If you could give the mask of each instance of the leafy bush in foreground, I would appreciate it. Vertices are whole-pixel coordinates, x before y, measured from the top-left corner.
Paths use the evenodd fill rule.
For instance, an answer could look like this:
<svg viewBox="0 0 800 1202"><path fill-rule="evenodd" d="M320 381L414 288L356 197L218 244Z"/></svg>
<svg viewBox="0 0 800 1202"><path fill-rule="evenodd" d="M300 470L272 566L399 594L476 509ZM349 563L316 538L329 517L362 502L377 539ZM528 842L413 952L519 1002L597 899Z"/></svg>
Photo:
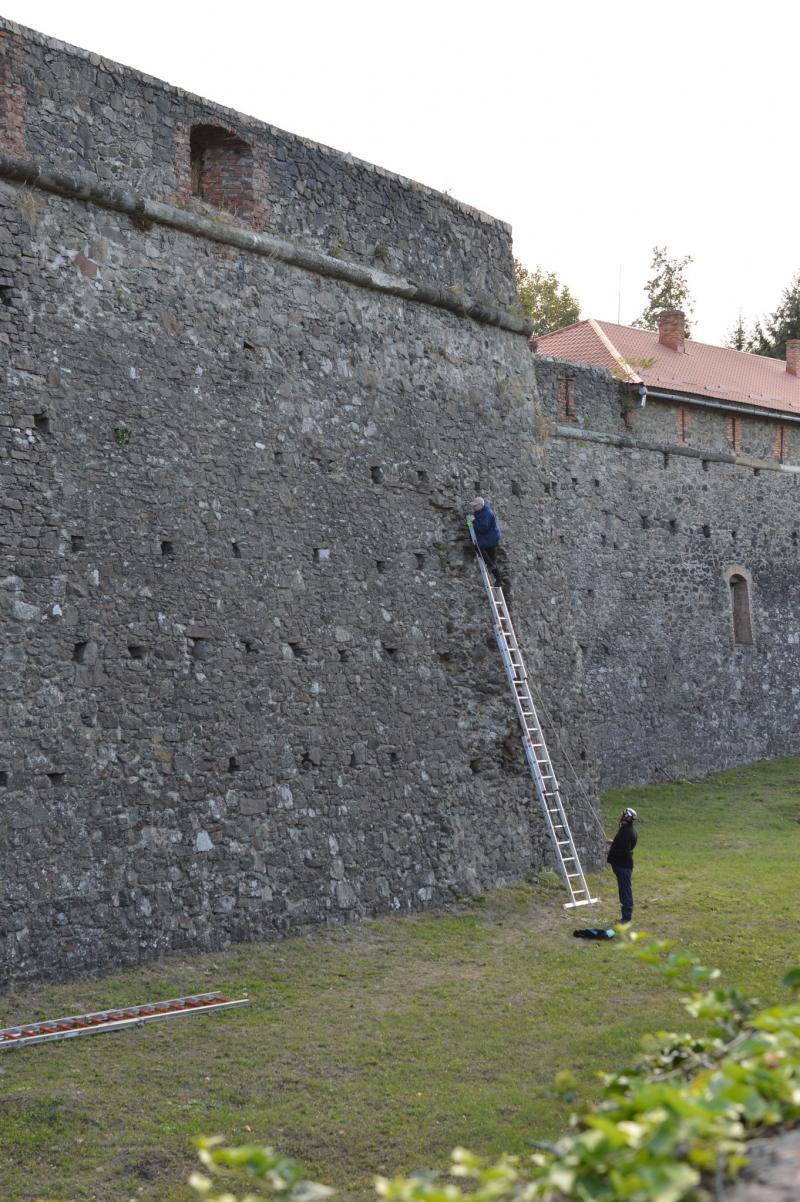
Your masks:
<svg viewBox="0 0 800 1202"><path fill-rule="evenodd" d="M661 972L681 992L687 1013L704 1022L706 1034L659 1033L649 1039L641 1064L605 1077L602 1100L588 1113L571 1118L571 1131L554 1145L537 1145L530 1157L508 1156L489 1163L458 1147L453 1153L449 1178L424 1175L376 1179L376 1192L387 1202L559 1202L705 1202L745 1164L744 1145L749 1138L793 1125L800 1119L800 1002L763 1009L736 990L718 985L719 971L702 966L690 954L672 949L672 943L621 930L622 948ZM201 1142L200 1156L211 1175L194 1174L190 1184L210 1202L238 1202L236 1194L217 1191L217 1181L257 1183L257 1192L244 1195L240 1202L260 1202L268 1196L288 1202L316 1202L333 1191L305 1180L300 1166L264 1147L225 1148L218 1139ZM782 982L796 992L800 987L800 969L794 968ZM565 1091L570 1089L569 1075L562 1075L557 1084Z"/></svg>

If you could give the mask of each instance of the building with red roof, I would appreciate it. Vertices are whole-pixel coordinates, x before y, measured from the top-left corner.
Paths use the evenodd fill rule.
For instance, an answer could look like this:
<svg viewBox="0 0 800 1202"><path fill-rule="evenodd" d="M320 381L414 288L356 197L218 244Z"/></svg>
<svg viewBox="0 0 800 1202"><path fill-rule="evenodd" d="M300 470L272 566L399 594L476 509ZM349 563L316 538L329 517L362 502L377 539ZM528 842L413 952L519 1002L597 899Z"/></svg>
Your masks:
<svg viewBox="0 0 800 1202"><path fill-rule="evenodd" d="M681 400L695 404L738 409L751 415L756 411L793 416L800 421L800 340L788 341L786 361L695 341L684 337L684 314L673 310L660 314L658 332L589 319L539 337L536 341L537 353L607 369L619 381L636 387L643 399L650 396Z"/></svg>

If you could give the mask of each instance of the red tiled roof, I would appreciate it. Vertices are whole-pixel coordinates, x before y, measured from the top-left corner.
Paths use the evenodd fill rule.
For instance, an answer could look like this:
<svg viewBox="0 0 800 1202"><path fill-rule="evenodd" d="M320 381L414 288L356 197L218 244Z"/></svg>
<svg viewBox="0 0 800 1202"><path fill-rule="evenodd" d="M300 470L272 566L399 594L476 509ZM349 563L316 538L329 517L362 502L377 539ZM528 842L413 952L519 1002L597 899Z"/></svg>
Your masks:
<svg viewBox="0 0 800 1202"><path fill-rule="evenodd" d="M641 382L652 389L711 398L794 413L800 412L800 378L787 372L784 361L689 340L685 341L683 351L675 351L659 342L658 332L591 320L585 320L537 338L537 353L607 368L617 378L636 383Z"/></svg>

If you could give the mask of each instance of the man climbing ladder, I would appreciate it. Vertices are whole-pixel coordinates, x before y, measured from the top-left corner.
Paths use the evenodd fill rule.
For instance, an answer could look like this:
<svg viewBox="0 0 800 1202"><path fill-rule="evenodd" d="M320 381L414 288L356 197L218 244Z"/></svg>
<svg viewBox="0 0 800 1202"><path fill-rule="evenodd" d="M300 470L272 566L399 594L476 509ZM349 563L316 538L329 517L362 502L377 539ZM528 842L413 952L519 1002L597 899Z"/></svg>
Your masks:
<svg viewBox="0 0 800 1202"><path fill-rule="evenodd" d="M522 731L524 750L534 786L556 854L557 863L569 895L569 901L563 904L566 909L595 904L599 899L592 897L586 882L561 798L558 783L533 700L524 661L513 629L506 599L495 574L491 577L483 548L476 537L476 515L486 505L482 498L476 498L470 507L471 511L466 520L476 552L483 583L491 606L497 639ZM480 499L482 505L477 510L473 508Z"/></svg>
<svg viewBox="0 0 800 1202"><path fill-rule="evenodd" d="M469 512L472 516L472 524L470 528L474 543L493 577L495 586L504 589L506 602L510 603L510 586L505 549L502 544L500 526L490 502L479 496L470 501Z"/></svg>

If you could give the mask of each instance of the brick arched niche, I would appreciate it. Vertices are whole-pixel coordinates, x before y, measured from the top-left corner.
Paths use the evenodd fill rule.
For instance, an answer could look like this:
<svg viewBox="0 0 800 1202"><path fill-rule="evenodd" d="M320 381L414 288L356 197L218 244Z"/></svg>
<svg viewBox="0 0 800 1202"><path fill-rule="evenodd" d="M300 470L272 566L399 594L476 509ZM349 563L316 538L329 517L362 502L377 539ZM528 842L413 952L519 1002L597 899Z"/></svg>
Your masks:
<svg viewBox="0 0 800 1202"><path fill-rule="evenodd" d="M254 160L251 146L226 128L209 124L195 124L190 129L191 193L209 204L241 216L251 216L254 210Z"/></svg>
<svg viewBox="0 0 800 1202"><path fill-rule="evenodd" d="M730 605L732 640L734 645L750 646L754 645L752 600L753 588L752 575L746 568L737 564L724 569L723 577L729 596Z"/></svg>

